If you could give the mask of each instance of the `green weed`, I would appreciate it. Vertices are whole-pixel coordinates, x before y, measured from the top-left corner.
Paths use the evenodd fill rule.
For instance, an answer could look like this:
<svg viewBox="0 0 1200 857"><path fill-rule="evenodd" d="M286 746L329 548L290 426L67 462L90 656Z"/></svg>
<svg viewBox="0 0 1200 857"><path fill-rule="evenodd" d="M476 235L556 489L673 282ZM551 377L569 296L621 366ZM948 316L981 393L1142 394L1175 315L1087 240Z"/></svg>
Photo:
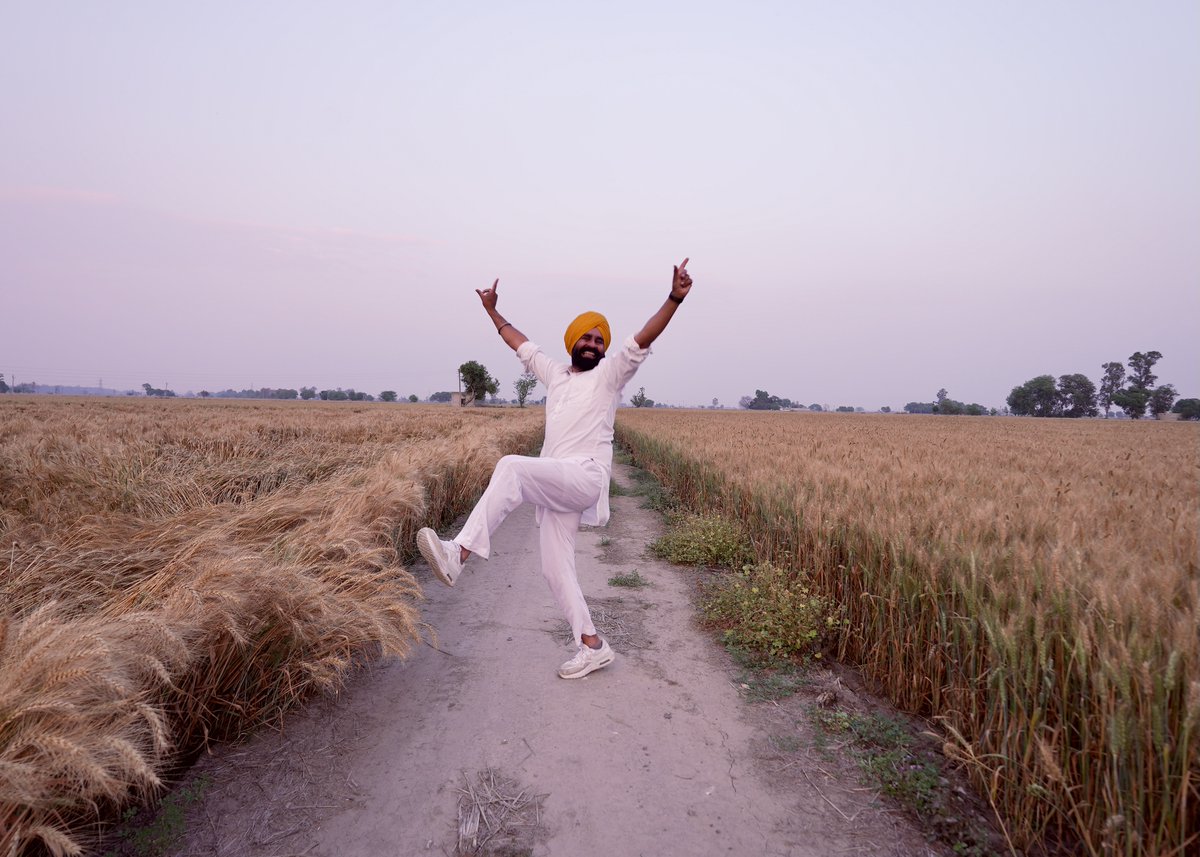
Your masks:
<svg viewBox="0 0 1200 857"><path fill-rule="evenodd" d="M119 843L116 848L106 852L105 857L163 857L177 845L186 831L186 810L200 800L211 785L211 779L205 775L197 778L164 797L157 810L141 810L134 808L127 809L123 816L124 828L119 834Z"/></svg>
<svg viewBox="0 0 1200 857"><path fill-rule="evenodd" d="M646 587L651 585L650 581L640 575L639 570L635 569L631 572L623 575L615 575L609 578L608 582L609 586L636 588Z"/></svg>
<svg viewBox="0 0 1200 857"><path fill-rule="evenodd" d="M753 559L748 536L740 526L720 517L684 512L670 512L668 516L668 532L651 545L652 553L673 563L737 569Z"/></svg>
<svg viewBox="0 0 1200 857"><path fill-rule="evenodd" d="M722 630L727 645L753 650L777 659L800 659L820 656L819 649L827 633L837 625L827 599L817 596L804 575L766 563L746 567L736 573L720 577L706 586L706 596L702 606L707 624Z"/></svg>

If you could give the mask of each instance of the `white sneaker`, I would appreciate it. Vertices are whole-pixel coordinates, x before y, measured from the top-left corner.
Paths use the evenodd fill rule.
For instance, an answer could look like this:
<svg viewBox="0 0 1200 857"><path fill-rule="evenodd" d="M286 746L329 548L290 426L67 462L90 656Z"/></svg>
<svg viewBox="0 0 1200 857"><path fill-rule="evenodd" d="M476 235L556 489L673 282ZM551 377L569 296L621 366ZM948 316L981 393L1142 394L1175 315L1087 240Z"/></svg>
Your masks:
<svg viewBox="0 0 1200 857"><path fill-rule="evenodd" d="M585 644L581 644L575 656L560 666L557 674L564 679L574 679L581 678L612 663L615 659L615 655L606 640L602 640L601 648L593 649Z"/></svg>
<svg viewBox="0 0 1200 857"><path fill-rule="evenodd" d="M435 531L429 528L421 528L417 535L417 544L419 551L428 563L437 578L447 586L453 587L457 578L461 574L463 567L460 547L452 541L439 540Z"/></svg>

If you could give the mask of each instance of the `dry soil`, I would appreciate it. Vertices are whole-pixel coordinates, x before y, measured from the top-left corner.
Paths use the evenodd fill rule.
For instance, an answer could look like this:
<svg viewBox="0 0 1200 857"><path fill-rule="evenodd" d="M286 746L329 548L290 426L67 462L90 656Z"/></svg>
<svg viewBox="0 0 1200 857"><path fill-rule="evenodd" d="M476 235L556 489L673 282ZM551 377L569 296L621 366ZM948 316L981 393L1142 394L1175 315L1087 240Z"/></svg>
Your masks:
<svg viewBox="0 0 1200 857"><path fill-rule="evenodd" d="M532 510L524 506L500 527L491 561L470 560L455 589L444 588L421 566L413 568L425 586L424 619L437 636L402 662L381 664L355 677L339 698L317 702L287 718L282 731L259 734L241 746L217 748L190 775L211 780L204 796L187 810L187 832L176 857L207 855L309 855L319 857L490 854L571 857L635 857L655 855L948 855L855 775L854 765L822 739L796 708L748 701L730 656L695 625L693 572L651 559L645 547L661 533L662 519L633 496L614 496L610 527L580 532L577 551L580 578L597 623L619 654L615 664L581 680L561 681L554 670L571 654L567 630L540 575ZM638 589L616 588L607 580L635 569L653 585ZM617 465L617 483L629 484L628 469Z"/></svg>

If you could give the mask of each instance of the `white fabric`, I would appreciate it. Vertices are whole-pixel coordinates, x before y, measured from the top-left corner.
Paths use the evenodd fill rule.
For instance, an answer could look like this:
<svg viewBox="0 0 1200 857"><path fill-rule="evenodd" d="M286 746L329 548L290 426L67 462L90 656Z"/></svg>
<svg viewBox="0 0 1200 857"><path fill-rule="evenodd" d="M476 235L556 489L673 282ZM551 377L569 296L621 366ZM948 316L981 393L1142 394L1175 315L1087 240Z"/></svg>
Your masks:
<svg viewBox="0 0 1200 857"><path fill-rule="evenodd" d="M526 341L517 350L517 355L527 370L532 372L547 389L545 441L541 453L541 457L576 461L593 460L605 470L604 490L593 507L583 510L581 522L587 525L605 525L610 515L607 486L612 467L612 447L615 412L623 389L650 352L650 348L641 348L631 334L618 348L610 350L593 370L582 372L572 372L570 364L551 360L536 343ZM538 521L540 525L543 513L539 510Z"/></svg>
<svg viewBox="0 0 1200 857"><path fill-rule="evenodd" d="M574 545L583 510L595 507L599 496L608 494L608 472L595 461L539 458L508 455L499 460L487 488L454 541L458 545L486 559L490 556L490 537L504 519L524 502L534 503L541 513L540 544L542 571L558 605L570 622L575 641L579 641L582 634L594 635L596 631L576 576Z"/></svg>
<svg viewBox="0 0 1200 857"><path fill-rule="evenodd" d="M609 520L608 496L613 454L612 447L615 412L622 390L651 350L640 347L631 336L590 371L573 373L570 365L552 360L536 344L526 341L517 350L517 356L547 389L545 441L539 458L509 455L500 459L487 488L454 541L463 548L486 559L490 556L490 538L503 520L524 501L535 505L538 524L542 571L556 601L570 623L575 642L596 632L575 571L575 538L580 524L603 525Z"/></svg>

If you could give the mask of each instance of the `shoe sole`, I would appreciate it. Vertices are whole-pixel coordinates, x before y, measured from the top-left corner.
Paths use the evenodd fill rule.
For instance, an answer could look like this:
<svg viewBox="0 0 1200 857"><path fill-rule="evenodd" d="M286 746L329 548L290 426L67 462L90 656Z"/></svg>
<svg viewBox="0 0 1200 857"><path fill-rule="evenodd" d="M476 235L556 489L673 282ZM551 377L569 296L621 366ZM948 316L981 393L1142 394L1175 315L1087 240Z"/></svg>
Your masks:
<svg viewBox="0 0 1200 857"><path fill-rule="evenodd" d="M426 561L438 580L448 587L453 587L454 583L441 566L441 545L432 529L424 528L419 531L417 537L417 544L419 552Z"/></svg>
<svg viewBox="0 0 1200 857"><path fill-rule="evenodd" d="M569 680L582 678L597 670L605 667L613 663L615 659L615 653L610 652L607 658L601 661L590 664L583 670L577 673L565 674L560 671L558 674L560 678Z"/></svg>

